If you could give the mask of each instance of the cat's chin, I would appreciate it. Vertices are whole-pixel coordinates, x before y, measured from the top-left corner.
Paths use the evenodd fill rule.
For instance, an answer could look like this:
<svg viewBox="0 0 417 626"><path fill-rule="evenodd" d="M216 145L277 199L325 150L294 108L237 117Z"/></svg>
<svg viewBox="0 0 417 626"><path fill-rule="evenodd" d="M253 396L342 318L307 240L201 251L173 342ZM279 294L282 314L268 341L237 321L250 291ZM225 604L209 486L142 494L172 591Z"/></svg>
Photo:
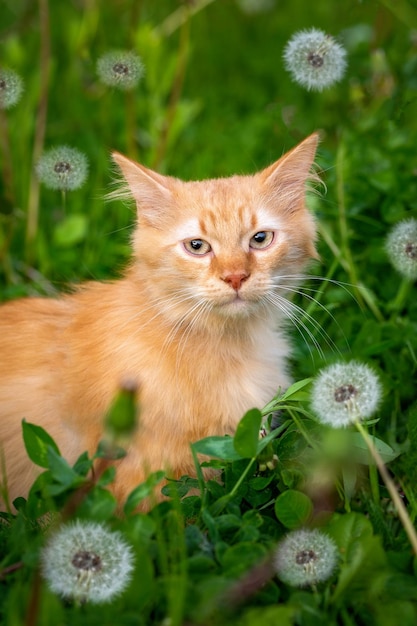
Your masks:
<svg viewBox="0 0 417 626"><path fill-rule="evenodd" d="M258 308L256 302L247 300L237 296L236 297L220 304L216 307L216 311L221 315L229 317L247 317L254 313L254 311Z"/></svg>

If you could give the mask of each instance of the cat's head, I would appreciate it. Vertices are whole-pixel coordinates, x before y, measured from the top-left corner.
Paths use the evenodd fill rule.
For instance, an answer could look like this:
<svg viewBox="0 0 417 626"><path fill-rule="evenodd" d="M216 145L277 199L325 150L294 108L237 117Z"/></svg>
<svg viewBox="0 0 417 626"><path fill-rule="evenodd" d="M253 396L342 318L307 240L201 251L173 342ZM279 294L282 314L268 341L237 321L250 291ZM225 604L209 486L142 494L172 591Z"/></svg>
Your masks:
<svg viewBox="0 0 417 626"><path fill-rule="evenodd" d="M138 223L134 237L134 266L159 298L166 297L173 313L187 310L204 317L214 314L224 317L249 317L254 311L274 307L275 295L280 287L291 286L291 278L299 274L309 259L316 256L315 245L316 231L313 218L305 206L306 183L316 176L311 173L319 135L313 134L264 170L252 175L188 182L159 174L116 153L112 156L124 175L130 193L137 203Z"/></svg>

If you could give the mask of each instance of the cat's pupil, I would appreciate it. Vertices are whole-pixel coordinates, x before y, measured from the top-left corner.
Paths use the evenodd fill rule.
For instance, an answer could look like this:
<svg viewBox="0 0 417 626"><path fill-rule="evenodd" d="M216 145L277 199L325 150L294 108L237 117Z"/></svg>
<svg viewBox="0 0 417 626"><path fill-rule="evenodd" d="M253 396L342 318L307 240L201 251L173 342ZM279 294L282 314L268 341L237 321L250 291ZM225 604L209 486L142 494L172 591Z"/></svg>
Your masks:
<svg viewBox="0 0 417 626"><path fill-rule="evenodd" d="M257 233L256 233L253 238L254 239L256 243L262 243L265 241L266 237L266 233L262 231Z"/></svg>
<svg viewBox="0 0 417 626"><path fill-rule="evenodd" d="M198 239L196 239L190 241L190 245L192 249L197 251L200 250L203 244L202 240Z"/></svg>

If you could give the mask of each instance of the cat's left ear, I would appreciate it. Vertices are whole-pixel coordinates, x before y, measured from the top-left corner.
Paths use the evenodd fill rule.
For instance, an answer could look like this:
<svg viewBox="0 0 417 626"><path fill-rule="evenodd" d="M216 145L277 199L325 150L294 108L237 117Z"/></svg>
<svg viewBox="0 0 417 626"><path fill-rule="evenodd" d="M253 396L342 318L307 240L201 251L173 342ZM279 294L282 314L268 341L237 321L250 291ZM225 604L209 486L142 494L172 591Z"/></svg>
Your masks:
<svg viewBox="0 0 417 626"><path fill-rule="evenodd" d="M163 221L164 210L171 203L172 196L171 188L173 179L162 175L140 164L133 161L117 152L113 152L111 156L120 169L127 184L127 186L111 194L112 197L133 197L136 202L138 209L138 213L150 223L157 226Z"/></svg>
<svg viewBox="0 0 417 626"><path fill-rule="evenodd" d="M314 133L291 150L285 154L277 161L259 173L261 184L264 190L269 195L279 198L281 207L283 203L288 204L288 209L295 210L304 199L305 193L305 186L308 181L319 181L318 175L311 171L312 169L319 139L318 133Z"/></svg>

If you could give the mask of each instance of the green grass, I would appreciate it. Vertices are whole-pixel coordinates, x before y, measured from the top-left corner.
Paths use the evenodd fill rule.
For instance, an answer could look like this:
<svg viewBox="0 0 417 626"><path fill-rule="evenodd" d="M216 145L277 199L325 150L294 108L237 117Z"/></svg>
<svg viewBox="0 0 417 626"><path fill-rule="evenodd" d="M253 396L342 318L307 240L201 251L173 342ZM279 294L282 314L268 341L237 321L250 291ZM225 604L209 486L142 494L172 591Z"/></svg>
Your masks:
<svg viewBox="0 0 417 626"><path fill-rule="evenodd" d="M223 472L223 483L185 477L170 487L172 498L145 515L133 511L160 476L153 476L126 501L123 516L116 515L114 500L105 488L113 473L106 465L94 486L88 483L89 460L84 457L71 469L44 434L28 427L27 446L32 459L47 466L46 500L34 489L27 501L17 501L18 514L0 514L0 623L12 626L74 624L250 626L257 624L352 626L413 626L417 621L417 564L410 537L417 513L417 302L414 283L400 277L386 256L385 241L390 228L403 219L417 216L417 50L415 38L417 8L414 2L316 2L277 0L272 11L246 15L233 0L215 0L199 11L200 2L189 3L194 14L187 19L186 4L170 0L58 2L20 0L1 3L1 65L17 71L26 87L18 105L0 113L0 298L4 300L28 294L57 294L73 282L117 276L129 256L129 238L134 219L132 207L102 199L112 188L111 150L118 150L167 174L193 179L255 171L268 164L314 130L321 129L322 139L317 162L327 191L308 199L318 221L320 259L310 270L314 276L296 301L305 311L304 320L320 345L320 352L294 330L293 377L300 383L292 395L276 398L262 413L282 409L281 426L268 440L257 441L258 412L245 417L235 437L198 443L195 449L213 455L212 464ZM134 549L137 564L132 582L121 597L107 605L73 604L55 597L38 574L39 557L47 523L59 513L101 521L122 532ZM383 399L371 423L338 431L321 426L310 411L308 379L329 363L353 359L372 365L383 386ZM339 37L347 49L349 65L344 80L321 93L307 92L292 82L282 63L282 49L294 31L315 26ZM316 586L294 589L281 582L271 569L270 556L285 533L306 525L320 527L336 542L340 559L333 576ZM85 153L91 165L86 185L63 195L38 184L33 167L46 148L67 143ZM94 70L98 56L113 48L135 49L145 63L146 73L134 91L124 93L101 85ZM89 484L86 496L74 511L72 495ZM366 450L371 436L377 450L379 467ZM201 495L182 496L199 483Z"/></svg>

